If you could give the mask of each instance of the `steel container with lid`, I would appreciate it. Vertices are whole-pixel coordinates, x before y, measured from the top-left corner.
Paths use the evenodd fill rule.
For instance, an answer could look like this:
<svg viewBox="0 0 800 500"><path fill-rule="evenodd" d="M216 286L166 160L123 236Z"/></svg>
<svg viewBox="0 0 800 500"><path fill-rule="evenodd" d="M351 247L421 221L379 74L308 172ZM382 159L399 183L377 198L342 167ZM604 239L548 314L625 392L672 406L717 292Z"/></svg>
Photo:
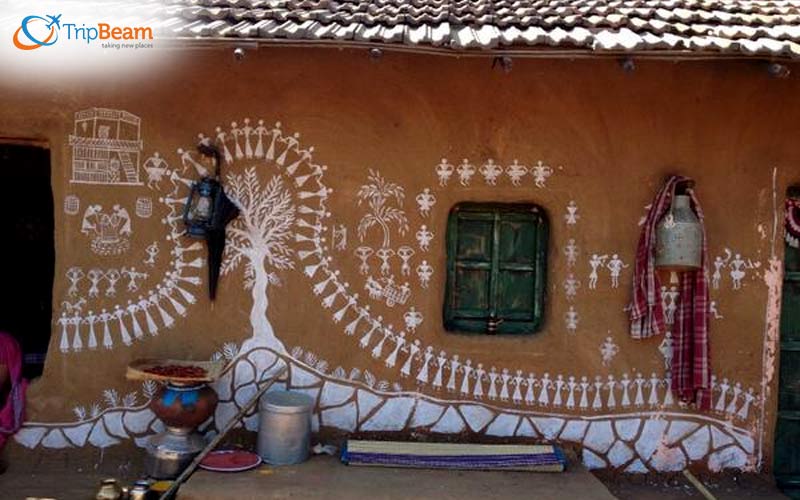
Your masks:
<svg viewBox="0 0 800 500"><path fill-rule="evenodd" d="M260 400L259 421L257 452L266 463L273 465L285 465L302 463L308 459L310 452L311 414L314 403L313 399L302 393L286 391L277 391L265 394Z"/></svg>

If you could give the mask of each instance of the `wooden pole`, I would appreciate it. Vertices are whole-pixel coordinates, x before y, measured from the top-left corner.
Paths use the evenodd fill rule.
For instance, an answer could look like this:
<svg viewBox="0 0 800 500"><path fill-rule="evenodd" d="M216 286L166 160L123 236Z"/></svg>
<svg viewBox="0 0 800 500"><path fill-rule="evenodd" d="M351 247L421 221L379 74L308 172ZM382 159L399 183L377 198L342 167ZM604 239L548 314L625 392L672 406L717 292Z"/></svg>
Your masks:
<svg viewBox="0 0 800 500"><path fill-rule="evenodd" d="M265 383L248 402L207 445L175 480L170 487L158 499L165 500L172 498L179 487L195 470L206 456L218 446L221 441L259 400L262 395L288 370L288 365L285 365L275 377Z"/></svg>
<svg viewBox="0 0 800 500"><path fill-rule="evenodd" d="M716 497L691 473L688 469L684 469L683 474L700 493L708 500L716 500Z"/></svg>

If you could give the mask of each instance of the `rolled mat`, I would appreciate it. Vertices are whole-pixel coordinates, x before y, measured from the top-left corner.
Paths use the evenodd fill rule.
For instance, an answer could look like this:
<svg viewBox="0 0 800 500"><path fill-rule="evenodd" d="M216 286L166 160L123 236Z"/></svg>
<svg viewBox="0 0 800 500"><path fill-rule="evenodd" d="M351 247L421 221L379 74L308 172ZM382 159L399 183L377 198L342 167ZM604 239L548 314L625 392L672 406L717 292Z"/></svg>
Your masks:
<svg viewBox="0 0 800 500"><path fill-rule="evenodd" d="M507 445L444 443L427 443L383 441L348 440L342 450L341 459L346 465L468 470L490 470L552 472L564 472L566 460L561 450L551 445Z"/></svg>

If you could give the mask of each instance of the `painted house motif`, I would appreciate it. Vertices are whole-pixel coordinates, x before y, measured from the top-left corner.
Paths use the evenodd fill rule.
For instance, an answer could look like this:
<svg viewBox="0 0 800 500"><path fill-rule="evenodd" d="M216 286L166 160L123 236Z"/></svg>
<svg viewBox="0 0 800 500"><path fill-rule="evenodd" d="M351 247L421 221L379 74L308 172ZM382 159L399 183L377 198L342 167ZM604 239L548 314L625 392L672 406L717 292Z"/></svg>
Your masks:
<svg viewBox="0 0 800 500"><path fill-rule="evenodd" d="M139 166L141 152L143 147L140 135L140 118L126 111L92 107L75 113L74 133L69 136L69 144L72 148L72 183L124 185L140 185Z"/></svg>

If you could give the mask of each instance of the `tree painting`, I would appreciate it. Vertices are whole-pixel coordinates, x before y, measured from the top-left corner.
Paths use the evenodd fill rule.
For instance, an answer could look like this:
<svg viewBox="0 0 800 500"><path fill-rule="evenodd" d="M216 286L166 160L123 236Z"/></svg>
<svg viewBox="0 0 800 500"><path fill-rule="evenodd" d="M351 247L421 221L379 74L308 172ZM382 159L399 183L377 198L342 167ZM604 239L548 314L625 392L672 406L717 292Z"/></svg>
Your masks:
<svg viewBox="0 0 800 500"><path fill-rule="evenodd" d="M295 219L295 209L290 192L285 186L280 176L274 176L263 188L254 168L248 168L241 174L231 174L227 176L226 192L240 210L240 214L227 228L226 257L223 262L222 275L234 271L244 260L245 288L251 290L253 302L249 320L253 329L252 340L260 345L265 345L280 352L286 352L283 344L277 339L267 316L268 300L268 285L280 283L278 277L271 269L282 270L294 267L293 250L287 244L293 234L292 229Z"/></svg>
<svg viewBox="0 0 800 500"><path fill-rule="evenodd" d="M402 236L408 229L408 222L403 209L391 205L393 201L400 207L402 206L405 195L403 188L395 183L387 182L379 172L369 169L368 184L362 185L357 194L359 207L363 202L367 202L370 211L363 216L358 226L358 232L360 240L364 240L370 228L377 225L382 230L383 238L382 248L390 247L390 224L396 224L399 232Z"/></svg>

